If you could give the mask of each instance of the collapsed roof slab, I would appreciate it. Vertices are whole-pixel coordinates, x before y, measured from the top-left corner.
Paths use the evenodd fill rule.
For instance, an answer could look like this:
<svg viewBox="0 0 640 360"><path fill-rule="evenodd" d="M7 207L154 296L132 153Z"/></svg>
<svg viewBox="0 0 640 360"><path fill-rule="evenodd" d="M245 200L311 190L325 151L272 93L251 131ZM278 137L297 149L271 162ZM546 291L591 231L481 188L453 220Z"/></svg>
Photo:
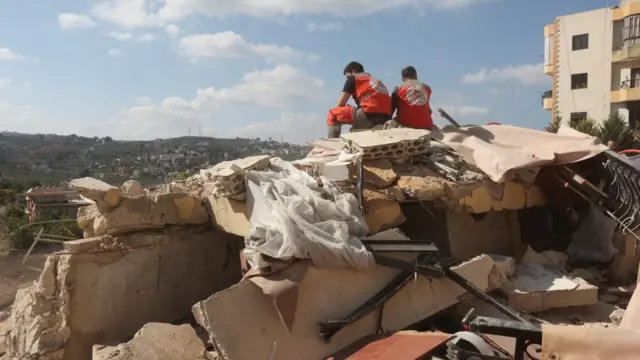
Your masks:
<svg viewBox="0 0 640 360"><path fill-rule="evenodd" d="M273 287L293 282L297 287L297 296L293 298L295 309L290 332L277 308L275 298L264 294L263 289L250 280L219 292L194 306L193 311L199 324L205 328L225 359L232 360L260 358L268 358L272 353L275 360L321 359L347 346L365 336L376 332L377 311L347 326L335 335L329 343L324 343L317 333L317 322L338 319L347 315L379 291L398 274L398 270L382 267L376 267L370 271L357 271L349 269L323 269L309 266L308 262L300 261L292 266L297 268L273 275ZM445 309L456 303L464 290L450 280L443 278L430 281L420 275L385 304L382 325L385 331L399 330L415 322ZM491 257L482 255L458 266L456 271L483 290L488 290L490 274L497 270Z"/></svg>

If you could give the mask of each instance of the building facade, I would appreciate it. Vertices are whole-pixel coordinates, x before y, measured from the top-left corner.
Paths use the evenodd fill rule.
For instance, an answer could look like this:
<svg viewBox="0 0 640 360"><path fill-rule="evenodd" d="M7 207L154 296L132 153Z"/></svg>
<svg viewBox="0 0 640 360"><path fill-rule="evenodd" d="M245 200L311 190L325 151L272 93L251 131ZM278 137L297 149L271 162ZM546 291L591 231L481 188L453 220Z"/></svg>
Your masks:
<svg viewBox="0 0 640 360"><path fill-rule="evenodd" d="M615 111L625 118L633 126L640 120L640 0L622 0L618 6L557 17L554 23L544 27L545 42L544 73L552 77L552 89L542 95L542 107L551 111L552 118L561 117L564 124L587 118L600 122Z"/></svg>

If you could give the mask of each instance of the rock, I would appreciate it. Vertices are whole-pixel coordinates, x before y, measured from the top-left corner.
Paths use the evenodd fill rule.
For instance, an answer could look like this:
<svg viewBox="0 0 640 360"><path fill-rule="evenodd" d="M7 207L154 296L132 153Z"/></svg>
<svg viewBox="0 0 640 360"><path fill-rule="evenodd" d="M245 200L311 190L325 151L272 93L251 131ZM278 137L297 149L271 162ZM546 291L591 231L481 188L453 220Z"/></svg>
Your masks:
<svg viewBox="0 0 640 360"><path fill-rule="evenodd" d="M623 318L625 313L625 310L623 309L619 309L614 310L609 316L610 321L616 325L619 325Z"/></svg>
<svg viewBox="0 0 640 360"><path fill-rule="evenodd" d="M382 192L391 198L398 202L402 202L405 201L406 197L404 193L401 189L396 186L392 186L382 190Z"/></svg>
<svg viewBox="0 0 640 360"><path fill-rule="evenodd" d="M379 189L383 189L392 185L397 178L397 175L393 169L391 162L387 159L378 159L374 160L365 160L363 163L363 172L365 184L370 184Z"/></svg>
<svg viewBox="0 0 640 360"><path fill-rule="evenodd" d="M384 230L399 226L406 221L399 204L381 191L366 187L363 190L363 195L364 199L363 203L365 211L365 219L370 230L370 234L374 234Z"/></svg>
<svg viewBox="0 0 640 360"><path fill-rule="evenodd" d="M149 360L176 359L185 360L196 359L200 360L204 359L202 354L206 353L204 345L194 330L190 325L186 324L178 326L169 324L155 323L148 323L141 328L134 336L132 340L114 347L115 346L94 345L92 357L93 360Z"/></svg>
<svg viewBox="0 0 640 360"><path fill-rule="evenodd" d="M105 206L112 208L118 205L122 197L123 193L122 189L108 184L100 180L89 177L81 178L70 181L69 185L72 189L77 191L83 196L96 202L99 207Z"/></svg>
<svg viewBox="0 0 640 360"><path fill-rule="evenodd" d="M141 184L138 181L134 180L128 180L123 183L121 187L125 195L143 195L145 194Z"/></svg>

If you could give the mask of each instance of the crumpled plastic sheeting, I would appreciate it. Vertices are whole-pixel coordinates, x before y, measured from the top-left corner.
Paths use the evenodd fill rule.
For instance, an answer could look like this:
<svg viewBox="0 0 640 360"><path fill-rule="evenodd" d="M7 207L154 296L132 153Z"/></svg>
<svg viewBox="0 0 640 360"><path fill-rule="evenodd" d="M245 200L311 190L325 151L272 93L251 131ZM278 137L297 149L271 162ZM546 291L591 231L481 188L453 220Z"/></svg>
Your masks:
<svg viewBox="0 0 640 360"><path fill-rule="evenodd" d="M374 266L373 256L365 249L359 238L365 237L369 230L365 220L359 212L357 200L353 194L343 193L322 177L324 187L320 188L314 178L303 172L296 169L293 165L275 157L271 162L271 171L251 171L246 173L247 185L247 202L251 210L250 219L253 226L252 232L245 240L244 256L252 268L263 268L270 265L264 256L285 261L295 259L310 259L317 267L349 267L357 269L366 269Z"/></svg>

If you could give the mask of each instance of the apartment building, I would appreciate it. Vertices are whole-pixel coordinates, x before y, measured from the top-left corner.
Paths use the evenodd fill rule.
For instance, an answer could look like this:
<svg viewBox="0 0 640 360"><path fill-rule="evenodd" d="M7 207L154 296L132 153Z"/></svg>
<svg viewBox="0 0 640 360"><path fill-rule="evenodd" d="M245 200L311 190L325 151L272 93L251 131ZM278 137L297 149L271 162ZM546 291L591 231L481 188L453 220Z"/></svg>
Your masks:
<svg viewBox="0 0 640 360"><path fill-rule="evenodd" d="M544 27L545 42L544 63L544 73L552 77L552 89L542 95L542 107L551 111L552 118L560 116L565 124L587 118L600 122L612 113L617 112L634 125L640 118L640 0L622 0L618 6L557 17L554 23Z"/></svg>

